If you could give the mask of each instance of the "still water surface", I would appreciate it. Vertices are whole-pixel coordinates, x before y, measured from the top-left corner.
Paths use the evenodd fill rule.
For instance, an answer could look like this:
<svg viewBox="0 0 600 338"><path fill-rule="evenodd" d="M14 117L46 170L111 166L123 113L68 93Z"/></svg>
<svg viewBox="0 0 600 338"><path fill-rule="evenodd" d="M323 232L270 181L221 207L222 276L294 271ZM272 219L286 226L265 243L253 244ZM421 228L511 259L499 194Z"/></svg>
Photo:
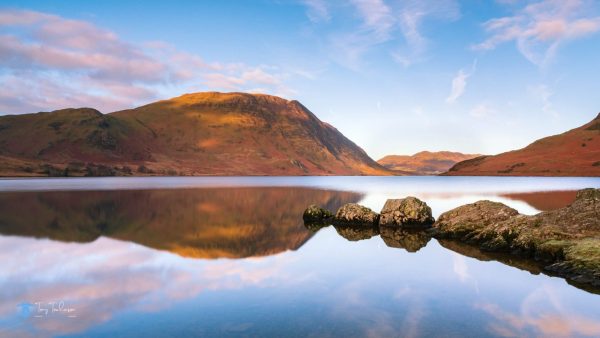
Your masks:
<svg viewBox="0 0 600 338"><path fill-rule="evenodd" d="M0 180L0 336L119 337L186 336L335 337L520 336L600 336L600 297L595 290L585 290L568 284L565 280L545 275L536 264L511 257L493 257L470 247L416 237L395 241L368 234L346 234L329 226L314 233L303 227L302 212L312 202L333 210L345 203L358 202L379 211L386 199L412 195L427 201L436 216L459 205L485 199L503 202L528 215L569 204L578 188L600 187L600 178L339 177L250 178L113 178Z"/></svg>

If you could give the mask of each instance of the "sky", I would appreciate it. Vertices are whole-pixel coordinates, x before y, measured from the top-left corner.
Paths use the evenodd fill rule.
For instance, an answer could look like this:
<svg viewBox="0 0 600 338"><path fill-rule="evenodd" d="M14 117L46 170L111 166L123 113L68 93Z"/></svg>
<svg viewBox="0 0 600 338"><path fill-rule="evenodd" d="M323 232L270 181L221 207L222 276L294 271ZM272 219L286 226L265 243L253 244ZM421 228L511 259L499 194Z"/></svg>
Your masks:
<svg viewBox="0 0 600 338"><path fill-rule="evenodd" d="M448 150L469 153L494 154L523 147L539 138L563 132L591 121L600 111L600 0L349 0L137 1L54 1L0 0L0 114L19 114L73 107L92 107L106 113L198 91L238 91L266 93L300 101L323 121L330 123L375 159L391 154L410 154L425 150Z"/></svg>

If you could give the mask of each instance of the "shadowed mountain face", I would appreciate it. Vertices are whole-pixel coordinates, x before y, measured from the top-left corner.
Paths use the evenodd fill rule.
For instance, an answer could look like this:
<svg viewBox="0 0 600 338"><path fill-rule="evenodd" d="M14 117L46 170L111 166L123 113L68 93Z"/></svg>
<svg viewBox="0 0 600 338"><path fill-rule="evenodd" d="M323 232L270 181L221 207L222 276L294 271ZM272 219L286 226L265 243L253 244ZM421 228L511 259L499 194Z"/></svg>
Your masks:
<svg viewBox="0 0 600 338"><path fill-rule="evenodd" d="M54 112L0 117L0 175L35 176L68 176L149 175L338 175L391 174L387 170L376 163L360 148L330 125L321 121L300 103L266 95L238 93L196 93L154 103L137 108L104 115L93 109L88 108L59 110Z"/></svg>
<svg viewBox="0 0 600 338"><path fill-rule="evenodd" d="M445 172L450 169L453 165L459 162L477 157L482 155L476 154L464 154L457 152L442 151L436 152L422 151L411 156L405 155L389 155L384 157L377 161L381 165L400 174L419 175L437 175Z"/></svg>
<svg viewBox="0 0 600 338"><path fill-rule="evenodd" d="M600 113L595 119L581 127L568 131L562 134L548 137L538 140L522 149L508 152L493 156L483 156L457 163L445 175L460 175L469 176L473 175L494 176L600 176Z"/></svg>
<svg viewBox="0 0 600 338"><path fill-rule="evenodd" d="M128 241L156 249L165 250L187 257L202 258L238 258L269 255L289 250L296 250L313 235L303 226L302 213L306 205L314 203L335 209L343 204L359 201L361 194L301 188L211 188L206 189L52 192L10 192L0 193L0 234L26 236L72 242L91 242L102 236Z"/></svg>

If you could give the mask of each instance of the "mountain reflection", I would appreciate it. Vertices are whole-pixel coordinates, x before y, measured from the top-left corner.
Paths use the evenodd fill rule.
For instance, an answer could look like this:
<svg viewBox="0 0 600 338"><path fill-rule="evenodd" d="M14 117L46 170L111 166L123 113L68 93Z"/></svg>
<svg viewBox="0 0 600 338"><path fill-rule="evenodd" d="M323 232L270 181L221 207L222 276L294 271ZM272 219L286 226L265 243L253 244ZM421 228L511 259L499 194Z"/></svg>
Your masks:
<svg viewBox="0 0 600 338"><path fill-rule="evenodd" d="M572 203L575 199L577 192L575 189L570 191L549 191L535 192L513 193L500 195L509 199L522 201L540 211L546 211L558 209L567 206Z"/></svg>
<svg viewBox="0 0 600 338"><path fill-rule="evenodd" d="M363 195L355 193L302 188L266 187L262 188L218 188L163 190L30 192L0 193L0 234L52 239L69 242L91 242L102 236L133 242L155 249L170 251L185 257L202 258L238 258L269 255L289 250L296 250L314 234L304 227L301 215L307 204L318 204L334 210L345 203L357 202Z"/></svg>

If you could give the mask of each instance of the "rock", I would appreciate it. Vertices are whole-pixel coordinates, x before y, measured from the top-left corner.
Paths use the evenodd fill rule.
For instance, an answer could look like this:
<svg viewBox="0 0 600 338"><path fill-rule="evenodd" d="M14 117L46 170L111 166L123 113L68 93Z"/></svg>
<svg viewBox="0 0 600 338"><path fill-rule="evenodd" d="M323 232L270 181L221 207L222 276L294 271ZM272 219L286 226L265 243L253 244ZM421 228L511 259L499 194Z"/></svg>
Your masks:
<svg viewBox="0 0 600 338"><path fill-rule="evenodd" d="M459 239L464 241L468 241L489 226L506 220L517 215L518 211L501 203L484 200L458 207L440 215L434 226L437 237Z"/></svg>
<svg viewBox="0 0 600 338"><path fill-rule="evenodd" d="M521 215L515 210L500 203L484 201L462 206L442 214L434 225L433 235L438 238L448 238L479 246L480 249L495 252L506 252L537 260L544 263L545 270L566 278L574 282L600 286L600 189L585 189L578 192L576 199L571 205L560 209L543 212L533 216Z"/></svg>
<svg viewBox="0 0 600 338"><path fill-rule="evenodd" d="M378 229L374 227L367 227L361 226L351 225L349 226L334 226L338 234L344 238L350 241L357 241L362 240L369 239L379 234Z"/></svg>
<svg viewBox="0 0 600 338"><path fill-rule="evenodd" d="M576 196L576 200L588 201L593 203L598 202L600 202L600 189L586 188L588 189L583 189L578 191Z"/></svg>
<svg viewBox="0 0 600 338"><path fill-rule="evenodd" d="M380 227L380 235L384 242L389 247L404 249L409 252L416 252L427 245L427 243L431 240L431 236L423 231L406 229L395 227Z"/></svg>
<svg viewBox="0 0 600 338"><path fill-rule="evenodd" d="M336 214L333 219L334 225L343 226L351 226L376 227L378 223L380 215L368 208L355 203L349 203L344 205L337 210Z"/></svg>
<svg viewBox="0 0 600 338"><path fill-rule="evenodd" d="M589 284L600 288L600 239L595 239L590 238L582 240L569 244L563 248L564 259L548 266L545 269L554 273L567 277L575 282Z"/></svg>
<svg viewBox="0 0 600 338"><path fill-rule="evenodd" d="M398 226L410 228L423 228L430 227L434 222L431 209L426 203L414 197L409 197L402 199L388 199L381 211L380 222L379 221L380 226Z"/></svg>
<svg viewBox="0 0 600 338"><path fill-rule="evenodd" d="M320 207L316 205L311 205L304 211L303 217L304 223L309 223L322 222L329 219L333 217L333 215L330 211Z"/></svg>
<svg viewBox="0 0 600 338"><path fill-rule="evenodd" d="M304 211L303 218L305 227L311 231L315 232L324 227L330 225L333 215L329 210L322 208L316 205L311 205Z"/></svg>

